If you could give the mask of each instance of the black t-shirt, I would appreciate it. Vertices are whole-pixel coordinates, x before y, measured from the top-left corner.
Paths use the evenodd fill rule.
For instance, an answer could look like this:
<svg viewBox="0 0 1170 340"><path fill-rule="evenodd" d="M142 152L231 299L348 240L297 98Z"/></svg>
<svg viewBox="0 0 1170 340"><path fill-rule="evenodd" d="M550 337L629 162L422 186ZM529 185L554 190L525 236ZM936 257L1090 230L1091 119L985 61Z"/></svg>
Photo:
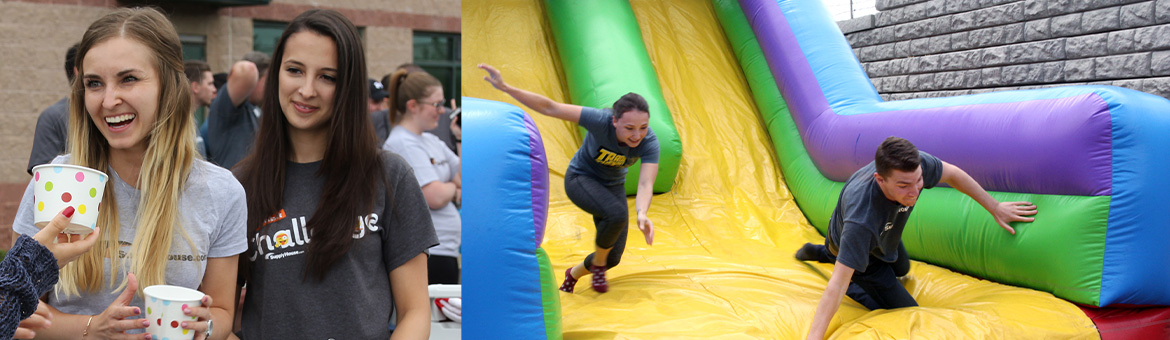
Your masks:
<svg viewBox="0 0 1170 340"><path fill-rule="evenodd" d="M372 210L363 216L336 216L354 221L353 245L345 255L333 265L323 281L303 280L307 245L311 238L305 223L311 220L320 201L324 179L316 175L322 162L301 164L288 162L282 208L261 230L249 230L249 241L259 246L256 252L242 254L240 260L253 262L242 314L242 331L246 339L388 339L394 305L388 273L439 243L425 199L410 167L402 157L387 151L380 151L380 156L391 189L387 191L382 183L370 183L381 188Z"/></svg>
<svg viewBox="0 0 1170 340"><path fill-rule="evenodd" d="M826 246L836 255L839 262L858 271L863 271L868 267L871 255L885 262L894 262L897 258L902 233L913 207L907 207L886 198L873 176L876 171L876 165L872 162L853 174L846 183L829 223L829 235L826 239ZM937 158L925 152L920 151L922 173L925 189L933 188L939 183L942 173L942 162Z"/></svg>

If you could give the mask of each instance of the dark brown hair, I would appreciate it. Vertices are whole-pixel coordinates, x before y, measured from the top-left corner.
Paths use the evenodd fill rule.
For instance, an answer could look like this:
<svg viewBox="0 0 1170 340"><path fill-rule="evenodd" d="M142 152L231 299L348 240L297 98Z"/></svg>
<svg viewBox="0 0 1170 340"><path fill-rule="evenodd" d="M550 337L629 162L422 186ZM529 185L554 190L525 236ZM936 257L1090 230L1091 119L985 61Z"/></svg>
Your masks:
<svg viewBox="0 0 1170 340"><path fill-rule="evenodd" d="M631 92L624 95L616 101L613 105L614 119L620 119L625 113L633 110L637 110L649 113L648 103L642 96L632 92Z"/></svg>
<svg viewBox="0 0 1170 340"><path fill-rule="evenodd" d="M875 156L875 165L879 174L884 177L889 176L892 170L897 170L905 172L914 172L920 165L920 156L917 148L912 143L905 139L892 136L884 140L877 150Z"/></svg>
<svg viewBox="0 0 1170 340"><path fill-rule="evenodd" d="M311 9L296 17L282 35L273 54L274 65L268 69L260 126L251 154L240 164L241 182L248 195L248 232L250 239L263 227L265 219L279 211L283 202L287 163L293 151L287 131L288 122L279 103L279 81L287 40L295 33L308 31L328 37L335 42L338 64L331 121L327 122L329 135L324 158L316 175L325 180L316 210L307 225L313 240L308 246L304 279L323 280L332 265L346 254L352 245L355 219L372 209L378 186L370 183L385 182L379 148L367 110L368 95L364 50L356 29L350 21L336 11ZM249 261L241 260L241 275L247 275ZM249 253L256 251L257 246L253 239L249 244Z"/></svg>
<svg viewBox="0 0 1170 340"><path fill-rule="evenodd" d="M198 60L189 60L184 62L184 71L189 82L194 83L202 83L203 75L204 72L210 72L211 70L209 66L206 62Z"/></svg>

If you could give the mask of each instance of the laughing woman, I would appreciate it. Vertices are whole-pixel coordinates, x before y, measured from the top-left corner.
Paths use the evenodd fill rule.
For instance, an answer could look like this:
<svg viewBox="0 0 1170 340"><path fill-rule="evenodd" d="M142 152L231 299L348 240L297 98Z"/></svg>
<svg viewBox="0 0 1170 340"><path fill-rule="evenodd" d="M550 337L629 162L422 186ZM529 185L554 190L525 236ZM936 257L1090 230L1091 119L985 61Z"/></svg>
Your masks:
<svg viewBox="0 0 1170 340"><path fill-rule="evenodd" d="M367 109L366 56L355 26L341 14L330 10L310 10L295 18L279 39L268 74L261 121L253 152L235 170L247 193L249 250L242 261L247 288L242 314L243 339L427 339L430 319L427 285L427 249L438 243L425 200L409 166L401 157L379 149ZM392 335L386 325L397 323Z"/></svg>
<svg viewBox="0 0 1170 340"><path fill-rule="evenodd" d="M213 332L213 328L231 329L233 301L239 254L246 249L244 234L244 190L228 171L199 159L194 143L195 129L190 110L190 88L184 72L180 42L171 22L154 9L119 9L97 20L85 31L76 56L78 76L72 85L68 154L55 159L53 163L79 165L106 171L110 175L101 204L91 209L100 212L97 224L103 231L93 249L62 269L59 284L44 302L54 316L51 327L37 331L37 339L151 339L150 334L138 334L148 325L140 287L161 284L182 286L205 292L203 307L191 308L186 314L198 318L179 326L196 331L195 338L225 339L228 332ZM12 227L19 234L35 235L33 186L28 186ZM77 213L85 214L85 207L77 207Z"/></svg>

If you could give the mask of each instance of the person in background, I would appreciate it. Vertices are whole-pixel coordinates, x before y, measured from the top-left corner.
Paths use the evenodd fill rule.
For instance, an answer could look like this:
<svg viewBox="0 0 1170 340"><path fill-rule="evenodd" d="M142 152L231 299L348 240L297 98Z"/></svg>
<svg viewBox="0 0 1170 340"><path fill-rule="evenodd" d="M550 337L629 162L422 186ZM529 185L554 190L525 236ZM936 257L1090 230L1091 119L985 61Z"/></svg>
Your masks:
<svg viewBox="0 0 1170 340"><path fill-rule="evenodd" d="M368 112L374 112L387 109L388 105L386 101L388 94L383 83L373 79L369 79L370 96L368 106Z"/></svg>
<svg viewBox="0 0 1170 340"><path fill-rule="evenodd" d="M49 163L53 158L65 152L68 118L69 96L66 96L43 111L38 118L37 124L35 129L33 145L26 172L32 176L32 168L38 165ZM65 73L70 84L74 81L76 70L74 60L77 50L78 44L74 44L67 51L64 63Z"/></svg>
<svg viewBox="0 0 1170 340"><path fill-rule="evenodd" d="M427 129L426 132L433 134L445 143L450 150L458 155L461 154L458 146L461 142L460 138L456 136L452 130L453 120L451 114L456 108L456 99L450 99L450 105L442 107L437 125L433 128ZM424 69L415 64L410 63L406 63L399 66L396 70L405 70L409 73L420 72L427 73ZM387 74L381 80L382 84L389 86L389 83L391 74ZM389 113L387 109L386 113Z"/></svg>
<svg viewBox="0 0 1170 340"><path fill-rule="evenodd" d="M460 159L437 137L424 131L435 127L443 110L444 99L442 86L434 77L424 72L409 72L403 69L391 74L389 87L393 129L383 148L401 155L411 166L425 197L435 229L439 236L440 245L432 250L428 264L429 284L458 284L460 280L459 255L461 236L461 219L457 209L461 199L461 182Z"/></svg>
<svg viewBox="0 0 1170 340"><path fill-rule="evenodd" d="M217 88L213 84L213 76L207 63L199 60L188 60L184 64L185 73L192 89L192 106L191 110L195 116L195 122L197 126L202 124L204 117L199 109L209 107L217 92ZM202 136L196 135L196 146L201 155L206 159L207 153Z"/></svg>
<svg viewBox="0 0 1170 340"><path fill-rule="evenodd" d="M253 143L261 114L260 104L264 99L266 78L270 60L269 56L261 52L250 52L232 66L224 90L218 93L210 106L208 118L208 132L205 141L208 159L218 165L230 169L246 155L248 154Z"/></svg>

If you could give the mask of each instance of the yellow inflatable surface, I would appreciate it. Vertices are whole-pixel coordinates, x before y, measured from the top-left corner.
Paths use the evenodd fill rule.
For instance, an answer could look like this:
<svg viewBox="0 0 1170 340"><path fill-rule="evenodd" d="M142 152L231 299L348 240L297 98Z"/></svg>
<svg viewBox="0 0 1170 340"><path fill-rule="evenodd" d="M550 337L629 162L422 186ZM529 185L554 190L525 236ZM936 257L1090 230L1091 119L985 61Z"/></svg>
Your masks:
<svg viewBox="0 0 1170 340"><path fill-rule="evenodd" d="M649 214L657 230L653 247L646 244L633 222L622 263L609 271L610 292L601 294L592 291L587 278L579 282L574 294L562 293L564 339L804 339L833 266L795 261L792 254L805 242L823 243L823 237L808 223L788 192L772 147L745 80L708 1L631 1L683 145L683 159L673 192L655 196ZM915 261L904 283L921 307L870 311L847 297L829 327L830 338L1016 339L1099 338L1092 322L1076 306L1051 294L994 283ZM519 104L481 79L485 73L475 68L481 62L498 67L509 84L564 102L567 98L556 50L541 0L476 1L463 1L463 95ZM543 135L550 168L550 209L544 244L560 281L566 268L580 262L593 248L594 228L591 216L574 206L564 194L563 174L581 141L574 125L529 111ZM632 195L628 203L634 216Z"/></svg>

